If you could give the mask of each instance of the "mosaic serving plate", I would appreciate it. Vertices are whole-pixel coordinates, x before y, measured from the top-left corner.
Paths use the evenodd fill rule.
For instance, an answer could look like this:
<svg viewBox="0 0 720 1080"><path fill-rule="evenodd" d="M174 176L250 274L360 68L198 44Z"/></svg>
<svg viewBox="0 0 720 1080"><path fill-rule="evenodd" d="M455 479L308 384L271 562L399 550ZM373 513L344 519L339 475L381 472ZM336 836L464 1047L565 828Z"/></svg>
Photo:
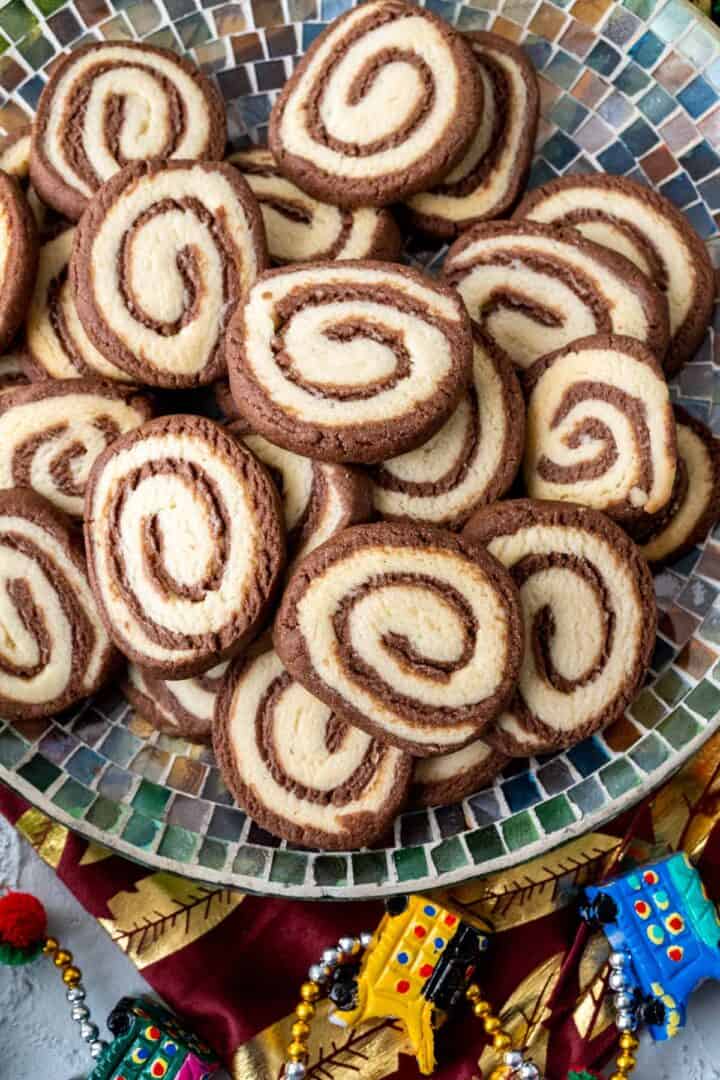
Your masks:
<svg viewBox="0 0 720 1080"><path fill-rule="evenodd" d="M251 891L309 898L359 898L453 883L526 860L572 836L593 829L631 805L682 764L720 724L720 526L702 545L656 579L661 626L647 684L620 723L564 753L514 764L493 786L455 805L401 815L385 845L362 852L325 854L304 851L274 839L234 807L208 750L157 733L113 690L51 721L0 722L0 778L48 813L87 836L145 864ZM684 212L720 264L720 31L684 0L474 0L463 3L428 0L428 6L463 29L491 29L523 45L540 73L542 115L531 182L534 186L560 174L599 171L624 174L655 186ZM136 38L185 52L216 79L227 103L230 138L236 147L263 135L274 94L324 24L352 5L352 0L63 0L10 0L0 7L0 124L11 131L31 115L54 57L64 48L96 39ZM674 383L673 396L720 431L720 305L702 349ZM432 268L443 252L414 250L411 261Z"/></svg>

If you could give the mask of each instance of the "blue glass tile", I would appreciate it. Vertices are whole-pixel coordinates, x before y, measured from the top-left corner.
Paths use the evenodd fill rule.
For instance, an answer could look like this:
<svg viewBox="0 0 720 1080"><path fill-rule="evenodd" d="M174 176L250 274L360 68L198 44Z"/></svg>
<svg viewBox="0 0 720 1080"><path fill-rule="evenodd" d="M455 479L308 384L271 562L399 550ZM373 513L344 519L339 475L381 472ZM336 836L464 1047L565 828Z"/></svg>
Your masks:
<svg viewBox="0 0 720 1080"><path fill-rule="evenodd" d="M587 157L580 156L567 168L565 175L590 175L600 171Z"/></svg>
<svg viewBox="0 0 720 1080"><path fill-rule="evenodd" d="M651 669L656 672L660 671L671 662L675 655L675 650L669 643L658 637L656 641L650 664Z"/></svg>
<svg viewBox="0 0 720 1080"><path fill-rule="evenodd" d="M241 99L239 103L239 107L240 113L246 125L251 128L264 124L268 121L271 107L271 100L268 94L259 94L257 95L251 95Z"/></svg>
<svg viewBox="0 0 720 1080"><path fill-rule="evenodd" d="M119 767L111 764L106 769L104 773L100 778L97 785L98 791L112 801L120 803L126 800L129 792L136 782L134 775Z"/></svg>
<svg viewBox="0 0 720 1080"><path fill-rule="evenodd" d="M662 53L665 46L663 42L651 31L647 31L631 48L629 52L636 62L644 68L649 68L653 66L659 58Z"/></svg>
<svg viewBox="0 0 720 1080"><path fill-rule="evenodd" d="M619 91L614 91L597 106L597 113L614 128L620 128L627 124L636 113L633 104L628 100L627 96Z"/></svg>
<svg viewBox="0 0 720 1080"><path fill-rule="evenodd" d="M567 166L579 154L579 149L576 143L569 138L563 132L559 131L549 138L540 151L544 159L559 171L563 171Z"/></svg>
<svg viewBox="0 0 720 1080"><path fill-rule="evenodd" d="M694 17L690 8L683 3L679 3L675 0L671 0L665 6L660 13L652 22L652 31L665 42L669 43L676 40Z"/></svg>
<svg viewBox="0 0 720 1080"><path fill-rule="evenodd" d="M598 161L605 172L617 175L621 175L626 173L633 168L635 161L634 157L620 141L612 144L604 150L598 156Z"/></svg>
<svg viewBox="0 0 720 1080"><path fill-rule="evenodd" d="M608 752L602 744L594 737L590 737L574 747L567 751L567 756L581 776L585 777L596 771L609 760Z"/></svg>
<svg viewBox="0 0 720 1080"><path fill-rule="evenodd" d="M717 228L711 216L703 204L699 202L683 211L685 216L695 230L703 239L707 240L717 232Z"/></svg>
<svg viewBox="0 0 720 1080"><path fill-rule="evenodd" d="M679 159L679 163L684 167L689 175L696 181L710 174L720 167L720 159L707 142L703 141L694 147Z"/></svg>
<svg viewBox="0 0 720 1080"><path fill-rule="evenodd" d="M701 76L697 76L690 84L677 95L678 100L692 118L697 118L718 101L718 94L712 86Z"/></svg>
<svg viewBox="0 0 720 1080"><path fill-rule="evenodd" d="M464 831L467 827L464 811L461 804L456 804L439 807L435 810L435 817L439 827L441 835L444 837L452 836Z"/></svg>
<svg viewBox="0 0 720 1080"><path fill-rule="evenodd" d="M650 79L637 64L631 61L627 64L613 80L614 85L623 93L632 96L638 94L648 86Z"/></svg>
<svg viewBox="0 0 720 1080"><path fill-rule="evenodd" d="M546 162L541 159L536 159L533 164L528 179L528 189L532 189L542 185L555 178L557 174Z"/></svg>
<svg viewBox="0 0 720 1080"><path fill-rule="evenodd" d="M143 745L142 741L124 728L114 727L104 741L101 748L103 754L119 765L126 765L132 757L139 752Z"/></svg>
<svg viewBox="0 0 720 1080"><path fill-rule="evenodd" d="M660 187L661 194L668 198L680 208L684 207L696 199L696 192L694 186L685 173L681 173L668 181Z"/></svg>
<svg viewBox="0 0 720 1080"><path fill-rule="evenodd" d="M600 808L606 803L607 797L606 793L603 791L595 778L590 778L568 791L568 795L582 813L589 813Z"/></svg>
<svg viewBox="0 0 720 1080"><path fill-rule="evenodd" d="M439 16L450 22L454 21L455 4L446 0L426 0L425 6ZM339 10L346 10L354 5L354 0L342 0L343 6ZM325 2L323 2L323 16L325 19ZM336 17L332 14L330 18Z"/></svg>
<svg viewBox="0 0 720 1080"><path fill-rule="evenodd" d="M43 80L38 76L34 76L20 88L19 92L23 98L33 110L36 110L38 101L45 84Z"/></svg>
<svg viewBox="0 0 720 1080"><path fill-rule="evenodd" d="M82 747L66 762L66 768L69 774L86 786L91 786L105 765L105 758L86 747Z"/></svg>
<svg viewBox="0 0 720 1080"><path fill-rule="evenodd" d="M71 752L79 746L78 739L72 734L57 725L53 725L49 732L42 738L38 745L38 750L48 759L59 765L64 761Z"/></svg>
<svg viewBox="0 0 720 1080"><path fill-rule="evenodd" d="M510 808L514 812L526 809L542 800L542 795L533 777L527 772L502 784L502 789Z"/></svg>
<svg viewBox="0 0 720 1080"><path fill-rule="evenodd" d="M457 27L461 30L483 30L487 28L490 20L490 12L484 11L476 11L463 6L460 11L457 21Z"/></svg>
<svg viewBox="0 0 720 1080"><path fill-rule="evenodd" d="M637 108L653 123L659 124L676 109L676 101L661 86L656 85L637 101Z"/></svg>
<svg viewBox="0 0 720 1080"><path fill-rule="evenodd" d="M565 94L555 104L550 113L550 118L559 128L568 133L572 134L588 116L588 109L569 95Z"/></svg>
<svg viewBox="0 0 720 1080"><path fill-rule="evenodd" d="M0 734L0 765L4 765L8 768L14 768L21 759L26 751L27 747L23 740L12 731L5 729Z"/></svg>
<svg viewBox="0 0 720 1080"><path fill-rule="evenodd" d="M601 40L598 40L586 58L586 64L595 71L602 75L609 76L617 66L621 59L621 54L612 46Z"/></svg>
<svg viewBox="0 0 720 1080"><path fill-rule="evenodd" d="M304 53L324 29L324 24L320 23L309 23L307 22L302 24L302 49Z"/></svg>
<svg viewBox="0 0 720 1080"><path fill-rule="evenodd" d="M245 813L234 808L224 807L216 807L206 831L211 836L219 840L237 841L240 836L241 830L245 820Z"/></svg>
<svg viewBox="0 0 720 1080"><path fill-rule="evenodd" d="M689 576L698 560L701 553L699 549L695 548L674 562L673 566L676 571L682 575ZM707 419L707 417L700 415L699 419Z"/></svg>
<svg viewBox="0 0 720 1080"><path fill-rule="evenodd" d="M720 209L720 176L715 176L699 185L698 190L705 202L714 210Z"/></svg>
<svg viewBox="0 0 720 1080"><path fill-rule="evenodd" d="M496 821L501 817L502 813L497 797L490 788L473 796L468 799L468 803L471 808L477 824L482 826Z"/></svg>
<svg viewBox="0 0 720 1080"><path fill-rule="evenodd" d="M636 158L643 157L660 139L655 130L648 125L643 119L639 118L623 131L621 137L623 142Z"/></svg>
<svg viewBox="0 0 720 1080"><path fill-rule="evenodd" d="M542 70L552 55L553 47L549 42L543 40L527 41L523 42L523 51L534 66L536 70Z"/></svg>
<svg viewBox="0 0 720 1080"><path fill-rule="evenodd" d="M545 76L562 88L569 89L582 71L582 65L568 54L560 50L547 65L544 72Z"/></svg>

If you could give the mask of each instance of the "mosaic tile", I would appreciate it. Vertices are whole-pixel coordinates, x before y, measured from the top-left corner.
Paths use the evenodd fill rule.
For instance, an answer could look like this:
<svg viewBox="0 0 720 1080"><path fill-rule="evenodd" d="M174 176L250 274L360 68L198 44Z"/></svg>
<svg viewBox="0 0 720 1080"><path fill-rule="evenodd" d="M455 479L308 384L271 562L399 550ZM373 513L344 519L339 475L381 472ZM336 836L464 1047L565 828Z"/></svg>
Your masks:
<svg viewBox="0 0 720 1080"><path fill-rule="evenodd" d="M398 881L403 882L416 880L425 876L429 872L424 847L408 847L393 852L392 856L397 874Z"/></svg>
<svg viewBox="0 0 720 1080"><path fill-rule="evenodd" d="M484 791L472 796L467 800L468 804L472 810L476 823L482 826L498 820L502 813L497 795L494 790L488 789Z"/></svg>
<svg viewBox="0 0 720 1080"><path fill-rule="evenodd" d="M612 46L600 40L593 47L586 58L587 65L599 74L606 76L611 75L620 62L621 58L620 52Z"/></svg>
<svg viewBox="0 0 720 1080"><path fill-rule="evenodd" d="M0 731L0 765L10 769L14 768L20 761L26 752L27 748L22 739L9 729Z"/></svg>
<svg viewBox="0 0 720 1080"><path fill-rule="evenodd" d="M687 643L675 660L676 667L686 672L695 678L700 678L705 674L715 661L717 654L695 638Z"/></svg>
<svg viewBox="0 0 720 1080"><path fill-rule="evenodd" d="M115 802L102 796L98 796L85 814L85 820L96 828L106 832L114 832L122 819L122 811L120 806Z"/></svg>
<svg viewBox="0 0 720 1080"><path fill-rule="evenodd" d="M584 777L598 770L600 766L608 761L608 755L607 751L597 738L590 737L569 750L566 755L579 774Z"/></svg>
<svg viewBox="0 0 720 1080"><path fill-rule="evenodd" d="M648 87L650 83L650 77L635 63L631 61L626 64L615 76L613 80L614 85L623 93L631 97L635 96Z"/></svg>
<svg viewBox="0 0 720 1080"><path fill-rule="evenodd" d="M677 95L677 99L690 116L694 119L699 117L718 101L718 95L714 88L701 76L697 76L692 82Z"/></svg>
<svg viewBox="0 0 720 1080"><path fill-rule="evenodd" d="M435 820L439 828L440 833L442 837L447 837L455 835L466 830L468 826L468 822L461 803L453 805L443 806L435 808L434 813Z"/></svg>
<svg viewBox="0 0 720 1080"><path fill-rule="evenodd" d="M615 45L622 46L631 40L643 22L629 11L620 7L614 7L611 12L603 28L604 35Z"/></svg>
<svg viewBox="0 0 720 1080"><path fill-rule="evenodd" d="M559 796L546 802L536 808L536 814L545 832L550 833L558 831L574 821L575 817L569 801L565 796Z"/></svg>
<svg viewBox="0 0 720 1080"><path fill-rule="evenodd" d="M669 750L663 741L654 734L650 734L640 741L630 752L630 757L641 770L648 773L656 769L666 761L669 755Z"/></svg>
<svg viewBox="0 0 720 1080"><path fill-rule="evenodd" d="M526 772L501 785L502 790L511 811L515 812L526 809L540 801L542 797L541 792L534 778Z"/></svg>
<svg viewBox="0 0 720 1080"><path fill-rule="evenodd" d="M558 51L545 69L544 74L559 86L565 89L569 89L575 81L581 71L581 67L577 60L562 51Z"/></svg>
<svg viewBox="0 0 720 1080"><path fill-rule="evenodd" d="M695 182L701 179L720 168L720 156L710 147L708 143L703 141L695 146L678 160Z"/></svg>
<svg viewBox="0 0 720 1080"><path fill-rule="evenodd" d="M689 25L693 18L692 13L685 4L676 0L671 0L662 9L660 13L651 21L652 32L665 42L670 43L677 39Z"/></svg>
<svg viewBox="0 0 720 1080"><path fill-rule="evenodd" d="M198 838L196 834L185 829L172 825L168 825L157 848L159 855L183 863L187 863L193 860L198 843Z"/></svg>
<svg viewBox="0 0 720 1080"><path fill-rule="evenodd" d="M601 779L612 798L618 798L640 783L640 778L628 760L621 758L612 763L600 772Z"/></svg>
<svg viewBox="0 0 720 1080"><path fill-rule="evenodd" d="M577 785L568 792L568 797L577 807L582 814L588 814L597 810L605 803L606 796L595 777L591 777Z"/></svg>
<svg viewBox="0 0 720 1080"><path fill-rule="evenodd" d="M662 144L641 159L642 168L652 183L657 186L677 169L677 162L668 149L666 145Z"/></svg>
<svg viewBox="0 0 720 1080"><path fill-rule="evenodd" d="M574 85L571 91L572 95L579 100L590 109L596 107L606 94L608 89L608 84L601 79L592 72L586 70Z"/></svg>
<svg viewBox="0 0 720 1080"><path fill-rule="evenodd" d="M547 794L552 796L566 790L575 780L572 772L565 761L560 759L555 759L544 765L537 772L538 780Z"/></svg>
<svg viewBox="0 0 720 1080"><path fill-rule="evenodd" d="M162 828L160 822L137 812L133 812L127 822L122 832L123 839L134 846L143 849L152 848Z"/></svg>
<svg viewBox="0 0 720 1080"><path fill-rule="evenodd" d="M471 857L477 865L499 857L504 853L504 846L496 828L489 827L468 833L465 838Z"/></svg>
<svg viewBox="0 0 720 1080"><path fill-rule="evenodd" d="M633 123L623 130L621 138L624 144L636 159L647 153L659 140L658 134L643 119L637 119Z"/></svg>
<svg viewBox="0 0 720 1080"><path fill-rule="evenodd" d="M404 814L401 823L401 843L408 846L426 843L432 838L432 828L429 815L425 810Z"/></svg>
<svg viewBox="0 0 720 1080"><path fill-rule="evenodd" d="M384 852L365 852L352 855L353 878L355 883L359 885L379 884L387 880L388 875L387 858Z"/></svg>
<svg viewBox="0 0 720 1080"><path fill-rule="evenodd" d="M580 59L584 58L592 47L596 39L595 35L587 26L573 19L559 40L563 49Z"/></svg>
<svg viewBox="0 0 720 1080"><path fill-rule="evenodd" d="M548 3L542 2L529 23L529 30L551 42L557 37L567 21L565 13L561 10Z"/></svg>
<svg viewBox="0 0 720 1080"><path fill-rule="evenodd" d="M598 114L614 128L618 129L624 126L635 113L634 107L627 97L619 92L613 92L607 96L597 108Z"/></svg>
<svg viewBox="0 0 720 1080"><path fill-rule="evenodd" d="M525 847L534 842L538 837L537 827L530 813L526 811L508 818L501 826L506 845L510 851Z"/></svg>
<svg viewBox="0 0 720 1080"><path fill-rule="evenodd" d="M253 879L264 880L267 875L267 870L270 863L270 853L264 849L248 845L243 845L238 849L233 862L233 874Z"/></svg>
<svg viewBox="0 0 720 1080"><path fill-rule="evenodd" d="M713 218L702 204L697 204L684 211L686 217L693 228L703 239L709 239L716 231L716 226Z"/></svg>
<svg viewBox="0 0 720 1080"><path fill-rule="evenodd" d="M623 753L636 743L640 737L641 733L638 727L626 716L623 716L603 731L603 740L609 748L617 753Z"/></svg>
<svg viewBox="0 0 720 1080"><path fill-rule="evenodd" d="M469 864L468 857L458 836L441 841L443 842L430 848L430 856L433 864L438 873L452 873Z"/></svg>
<svg viewBox="0 0 720 1080"><path fill-rule="evenodd" d="M199 864L213 870L219 870L223 868L227 860L227 847L222 843L218 841L206 839L201 843L197 856Z"/></svg>
<svg viewBox="0 0 720 1080"><path fill-rule="evenodd" d="M634 158L630 152L622 142L618 141L609 146L598 155L598 160L604 171L611 174L620 175L627 173L634 163Z"/></svg>
<svg viewBox="0 0 720 1080"><path fill-rule="evenodd" d="M683 746L700 732L702 726L686 709L680 706L658 725L657 731L676 749Z"/></svg>

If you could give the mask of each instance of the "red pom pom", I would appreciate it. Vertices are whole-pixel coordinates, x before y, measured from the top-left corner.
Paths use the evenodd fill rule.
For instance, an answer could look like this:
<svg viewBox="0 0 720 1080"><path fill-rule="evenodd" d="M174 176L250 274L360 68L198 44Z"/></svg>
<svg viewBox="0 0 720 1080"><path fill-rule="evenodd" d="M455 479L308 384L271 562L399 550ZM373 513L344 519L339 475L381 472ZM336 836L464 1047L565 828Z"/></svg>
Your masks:
<svg viewBox="0 0 720 1080"><path fill-rule="evenodd" d="M40 901L30 894L18 892L9 892L0 898L0 942L21 949L26 949L37 945L45 940L47 925L46 911Z"/></svg>

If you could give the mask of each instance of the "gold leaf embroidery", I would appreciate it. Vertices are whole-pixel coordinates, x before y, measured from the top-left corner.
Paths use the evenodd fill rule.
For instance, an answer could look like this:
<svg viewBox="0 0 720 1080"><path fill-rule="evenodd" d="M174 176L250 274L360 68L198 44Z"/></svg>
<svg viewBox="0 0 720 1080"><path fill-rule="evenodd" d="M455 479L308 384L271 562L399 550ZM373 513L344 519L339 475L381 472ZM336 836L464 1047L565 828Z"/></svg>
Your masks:
<svg viewBox="0 0 720 1080"><path fill-rule="evenodd" d="M657 793L652 802L652 812L654 831L656 840L671 849L684 849L692 859L699 857L714 826L720 818L720 733L709 740L671 780Z"/></svg>
<svg viewBox="0 0 720 1080"><path fill-rule="evenodd" d="M609 946L604 934L598 932L591 937L587 944L580 961L578 978L580 991L577 1006L573 1015L574 1021L580 1035L584 1039L591 1040L601 1034L613 1021L613 1013L607 992L609 972L608 958Z"/></svg>
<svg viewBox="0 0 720 1080"><path fill-rule="evenodd" d="M78 864L80 866L86 866L95 864L113 856L113 852L107 848L98 844L90 840Z"/></svg>
<svg viewBox="0 0 720 1080"><path fill-rule="evenodd" d="M119 892L107 902L113 917L99 919L114 941L133 961L140 970L170 955L204 935L224 920L242 902L243 894L232 890L211 888L165 872L158 872L140 880L129 890Z"/></svg>
<svg viewBox="0 0 720 1080"><path fill-rule="evenodd" d="M32 808L24 812L15 823L15 827L20 834L25 837L39 856L55 870L59 866L69 833L67 828L53 821L38 809Z"/></svg>
<svg viewBox="0 0 720 1080"><path fill-rule="evenodd" d="M600 833L591 833L518 867L458 886L440 895L446 898L450 906L460 908L470 921L485 921L490 923L495 931L504 930L546 915L572 901L579 886L599 876L604 867L605 859L621 844L619 838Z"/></svg>
<svg viewBox="0 0 720 1080"><path fill-rule="evenodd" d="M331 1004L326 1000L319 1003L309 1038L310 1058L306 1075L307 1080L382 1080L398 1071L400 1053L412 1054L412 1049L400 1025L395 1020L376 1020L352 1030L344 1030L331 1023L329 1019ZM278 1080L285 1060L285 1050L290 1038L290 1028L296 1017L290 1014L266 1028L236 1050L233 1063L233 1080Z"/></svg>

